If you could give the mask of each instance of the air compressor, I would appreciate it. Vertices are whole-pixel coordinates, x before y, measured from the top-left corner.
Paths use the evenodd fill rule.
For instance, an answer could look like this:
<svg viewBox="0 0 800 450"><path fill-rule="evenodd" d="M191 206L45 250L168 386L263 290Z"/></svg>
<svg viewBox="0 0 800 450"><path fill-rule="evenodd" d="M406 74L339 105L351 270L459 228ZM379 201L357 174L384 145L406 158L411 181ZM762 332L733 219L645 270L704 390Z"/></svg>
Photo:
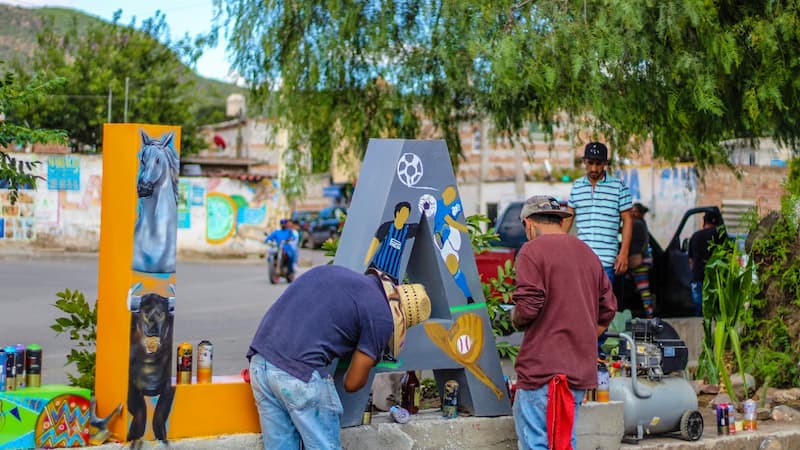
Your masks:
<svg viewBox="0 0 800 450"><path fill-rule="evenodd" d="M679 432L683 439L693 441L701 438L704 426L702 414L698 410L697 396L692 386L683 376L688 360L688 349L672 326L658 318L648 319L632 319L626 323L626 333L607 333L611 337L620 337L618 359L612 365L620 369L623 375L611 377L609 385L609 400L623 402L624 442L637 443L647 435Z"/></svg>

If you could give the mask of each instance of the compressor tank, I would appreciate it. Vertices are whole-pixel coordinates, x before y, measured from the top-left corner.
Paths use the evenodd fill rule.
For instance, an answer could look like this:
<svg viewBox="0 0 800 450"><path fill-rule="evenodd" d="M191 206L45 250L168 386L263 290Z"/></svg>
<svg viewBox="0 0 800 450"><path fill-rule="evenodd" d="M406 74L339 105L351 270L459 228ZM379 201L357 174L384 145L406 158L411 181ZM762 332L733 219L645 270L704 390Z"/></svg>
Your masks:
<svg viewBox="0 0 800 450"><path fill-rule="evenodd" d="M680 424L683 413L688 410L697 410L698 404L696 393L690 383L683 378L675 377L665 377L658 381L652 381L640 376L634 381L638 386L634 389L632 377L614 377L610 378L609 396L611 401L623 401L624 423L624 434L629 435L638 435L637 429L641 425L643 434L655 434L671 432L680 430Z"/></svg>

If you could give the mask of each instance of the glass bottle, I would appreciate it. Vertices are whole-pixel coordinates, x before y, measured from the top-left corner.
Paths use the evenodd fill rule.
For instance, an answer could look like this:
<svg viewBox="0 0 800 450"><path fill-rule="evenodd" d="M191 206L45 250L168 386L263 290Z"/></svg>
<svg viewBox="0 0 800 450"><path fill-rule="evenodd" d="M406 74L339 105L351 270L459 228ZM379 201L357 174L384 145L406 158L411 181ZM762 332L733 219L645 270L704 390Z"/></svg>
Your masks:
<svg viewBox="0 0 800 450"><path fill-rule="evenodd" d="M405 408L411 414L417 414L419 410L421 394L421 384L414 370L406 372L402 379L401 386L401 407Z"/></svg>

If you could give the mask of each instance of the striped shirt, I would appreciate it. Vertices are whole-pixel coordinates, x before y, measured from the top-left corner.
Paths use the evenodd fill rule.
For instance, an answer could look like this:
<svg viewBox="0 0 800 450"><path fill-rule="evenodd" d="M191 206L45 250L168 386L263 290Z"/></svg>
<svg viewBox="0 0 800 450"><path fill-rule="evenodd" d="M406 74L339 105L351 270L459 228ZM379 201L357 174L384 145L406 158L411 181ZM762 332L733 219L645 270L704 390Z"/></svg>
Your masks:
<svg viewBox="0 0 800 450"><path fill-rule="evenodd" d="M419 224L405 224L399 229L395 228L393 221L389 221L382 224L376 233L375 237L379 240L380 245L372 261L372 265L391 276L396 280L400 280L400 265L407 239L414 238Z"/></svg>
<svg viewBox="0 0 800 450"><path fill-rule="evenodd" d="M575 209L575 223L578 233L578 238L587 244L599 257L604 267L612 267L618 254L619 244L620 213L632 208L632 200L628 189L623 181L606 173L605 177L598 181L594 189L586 176L577 179L573 184L568 202L568 206Z"/></svg>

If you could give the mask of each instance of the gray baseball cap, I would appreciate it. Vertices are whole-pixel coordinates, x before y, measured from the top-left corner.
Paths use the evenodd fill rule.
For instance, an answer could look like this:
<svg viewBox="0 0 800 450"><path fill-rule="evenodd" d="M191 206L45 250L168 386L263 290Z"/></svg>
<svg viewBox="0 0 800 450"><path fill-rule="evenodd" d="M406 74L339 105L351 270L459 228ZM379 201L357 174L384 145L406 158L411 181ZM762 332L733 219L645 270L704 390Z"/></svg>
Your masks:
<svg viewBox="0 0 800 450"><path fill-rule="evenodd" d="M520 219L523 220L533 214L546 214L555 215L562 218L567 217L571 217L573 214L561 208L560 204L554 197L542 195L537 195L531 197L526 200L521 211Z"/></svg>

